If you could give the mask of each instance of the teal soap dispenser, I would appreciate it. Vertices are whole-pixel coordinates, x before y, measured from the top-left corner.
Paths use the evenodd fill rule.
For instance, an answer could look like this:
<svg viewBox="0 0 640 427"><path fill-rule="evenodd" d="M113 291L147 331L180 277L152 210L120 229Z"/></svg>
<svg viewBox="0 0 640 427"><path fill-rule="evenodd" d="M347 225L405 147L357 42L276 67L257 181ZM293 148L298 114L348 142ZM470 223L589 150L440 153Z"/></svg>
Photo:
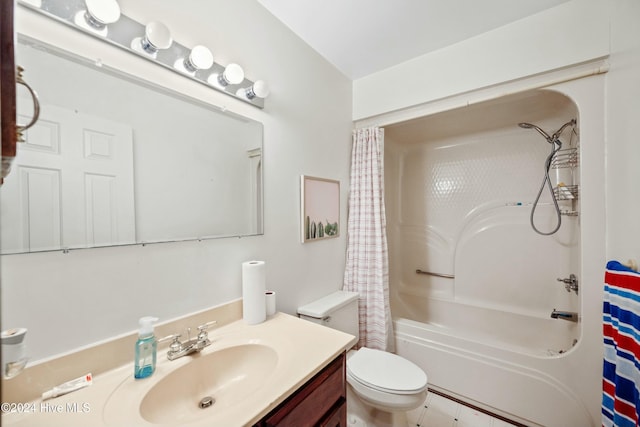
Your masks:
<svg viewBox="0 0 640 427"><path fill-rule="evenodd" d="M159 320L158 318L146 316L139 319L139 336L135 345L134 378L139 379L150 377L154 372L156 367L157 351L157 341L154 332L153 323Z"/></svg>

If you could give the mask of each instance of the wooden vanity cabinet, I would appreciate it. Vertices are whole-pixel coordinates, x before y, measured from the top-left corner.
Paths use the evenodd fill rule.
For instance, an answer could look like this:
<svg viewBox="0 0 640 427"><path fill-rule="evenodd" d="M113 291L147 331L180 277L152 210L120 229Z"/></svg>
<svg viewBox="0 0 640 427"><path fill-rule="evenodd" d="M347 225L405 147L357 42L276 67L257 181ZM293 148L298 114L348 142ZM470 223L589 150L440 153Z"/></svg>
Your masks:
<svg viewBox="0 0 640 427"><path fill-rule="evenodd" d="M253 427L346 427L346 356L344 352L310 380Z"/></svg>

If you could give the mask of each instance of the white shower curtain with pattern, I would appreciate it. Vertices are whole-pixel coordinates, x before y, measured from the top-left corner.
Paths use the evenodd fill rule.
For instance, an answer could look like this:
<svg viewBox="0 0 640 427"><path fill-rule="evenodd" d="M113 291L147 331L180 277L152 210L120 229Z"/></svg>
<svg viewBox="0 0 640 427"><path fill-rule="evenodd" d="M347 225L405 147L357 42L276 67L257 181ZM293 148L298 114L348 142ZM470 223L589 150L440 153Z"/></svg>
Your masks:
<svg viewBox="0 0 640 427"><path fill-rule="evenodd" d="M389 270L384 199L384 130L376 127L354 130L350 177L349 209L347 229L348 238L346 264L343 290L359 292L359 330L360 336L358 346L394 352L394 344L389 301Z"/></svg>

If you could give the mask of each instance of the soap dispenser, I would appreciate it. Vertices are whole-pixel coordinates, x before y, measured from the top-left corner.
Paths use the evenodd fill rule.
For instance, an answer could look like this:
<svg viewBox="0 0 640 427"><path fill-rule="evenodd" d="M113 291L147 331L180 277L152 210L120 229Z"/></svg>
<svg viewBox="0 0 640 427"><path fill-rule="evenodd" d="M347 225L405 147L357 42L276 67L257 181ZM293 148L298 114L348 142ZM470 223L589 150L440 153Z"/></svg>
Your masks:
<svg viewBox="0 0 640 427"><path fill-rule="evenodd" d="M135 345L134 378L139 379L150 377L154 372L156 367L157 341L154 332L153 323L157 321L158 318L146 316L139 319L139 336Z"/></svg>

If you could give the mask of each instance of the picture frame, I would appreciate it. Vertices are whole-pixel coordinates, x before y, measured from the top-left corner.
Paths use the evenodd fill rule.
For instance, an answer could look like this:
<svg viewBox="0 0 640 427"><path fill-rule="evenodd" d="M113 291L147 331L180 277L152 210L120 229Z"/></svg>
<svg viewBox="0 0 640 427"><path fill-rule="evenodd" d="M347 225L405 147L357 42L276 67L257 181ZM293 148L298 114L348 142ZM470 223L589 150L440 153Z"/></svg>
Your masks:
<svg viewBox="0 0 640 427"><path fill-rule="evenodd" d="M301 242L306 243L340 237L340 181L336 180L314 177L305 175L301 175L300 187L301 191Z"/></svg>

